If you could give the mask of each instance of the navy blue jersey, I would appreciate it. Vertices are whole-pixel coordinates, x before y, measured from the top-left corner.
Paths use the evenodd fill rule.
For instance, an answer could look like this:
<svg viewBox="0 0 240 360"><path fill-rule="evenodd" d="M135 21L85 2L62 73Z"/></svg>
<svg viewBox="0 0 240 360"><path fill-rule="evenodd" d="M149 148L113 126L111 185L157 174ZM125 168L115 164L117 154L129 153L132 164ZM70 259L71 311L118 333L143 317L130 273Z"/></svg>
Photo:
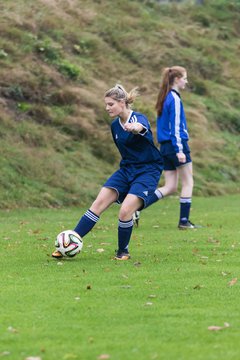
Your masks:
<svg viewBox="0 0 240 360"><path fill-rule="evenodd" d="M119 117L113 120L111 128L113 139L120 153L122 158L120 162L120 166L144 164L154 162L158 163L162 162L160 152L154 144L153 138L151 130L149 121L143 114L136 112L132 111L129 118L127 122L131 123L136 122L140 123L144 128L142 132L138 134L134 134L125 130L121 122Z"/></svg>
<svg viewBox="0 0 240 360"><path fill-rule="evenodd" d="M183 144L182 140L188 141L189 138L187 126L186 119L182 102L179 94L176 90L171 90L167 95L164 101L163 107L161 115L157 117L157 139L160 144L167 141L171 141L174 149L175 153L183 152Z"/></svg>

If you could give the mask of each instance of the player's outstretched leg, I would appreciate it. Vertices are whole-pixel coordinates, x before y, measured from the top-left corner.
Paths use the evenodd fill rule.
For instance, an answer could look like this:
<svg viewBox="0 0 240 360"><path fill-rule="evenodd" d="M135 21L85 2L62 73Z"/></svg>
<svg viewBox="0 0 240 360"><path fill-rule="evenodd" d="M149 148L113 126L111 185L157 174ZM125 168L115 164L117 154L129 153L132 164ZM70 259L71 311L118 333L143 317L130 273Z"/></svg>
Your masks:
<svg viewBox="0 0 240 360"><path fill-rule="evenodd" d="M159 200L163 198L163 196L160 190L158 189L156 189L154 193L148 196L146 200L145 207L144 207L145 209ZM139 226L140 216L140 210L136 211L135 211L133 215L133 224L137 227Z"/></svg>
<svg viewBox="0 0 240 360"><path fill-rule="evenodd" d="M157 189L154 191L155 192L151 194L146 198L145 207L144 206L145 209L159 200L163 198L163 196L162 192L158 189Z"/></svg>
<svg viewBox="0 0 240 360"><path fill-rule="evenodd" d="M92 229L95 225L99 219L99 216L98 216L89 209L90 210L87 210L85 214L82 216L74 230L76 232L81 236L79 237L84 237L88 232L92 230ZM56 250L52 253L52 257L58 259L58 258L62 258L64 256L57 250Z"/></svg>

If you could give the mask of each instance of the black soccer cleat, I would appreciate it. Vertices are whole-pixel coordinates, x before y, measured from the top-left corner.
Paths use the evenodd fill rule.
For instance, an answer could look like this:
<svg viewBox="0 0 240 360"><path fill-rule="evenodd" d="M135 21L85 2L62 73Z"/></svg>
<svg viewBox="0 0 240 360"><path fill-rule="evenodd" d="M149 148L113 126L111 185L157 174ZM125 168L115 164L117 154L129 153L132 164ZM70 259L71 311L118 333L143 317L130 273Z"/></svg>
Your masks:
<svg viewBox="0 0 240 360"><path fill-rule="evenodd" d="M193 224L189 219L187 222L183 223L179 222L178 227L181 230L193 229L202 228L202 226L200 225Z"/></svg>
<svg viewBox="0 0 240 360"><path fill-rule="evenodd" d="M125 260L129 260L131 258L129 253L125 251L126 252L124 252L120 250L116 251L116 254L114 258L116 260L124 261Z"/></svg>

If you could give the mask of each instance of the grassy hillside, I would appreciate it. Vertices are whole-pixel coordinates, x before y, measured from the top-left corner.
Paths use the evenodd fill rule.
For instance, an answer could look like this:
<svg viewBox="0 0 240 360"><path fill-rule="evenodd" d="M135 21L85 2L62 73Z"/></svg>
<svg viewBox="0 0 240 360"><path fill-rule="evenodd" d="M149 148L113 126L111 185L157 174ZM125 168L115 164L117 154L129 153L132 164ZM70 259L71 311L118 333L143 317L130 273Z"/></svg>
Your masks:
<svg viewBox="0 0 240 360"><path fill-rule="evenodd" d="M94 197L104 180L118 164L119 157L113 145L109 130L110 120L104 110L103 97L105 91L119 81L128 89L138 85L143 93L135 107L147 115L155 131L155 114L154 107L162 67L178 64L188 68L189 90L183 94L190 132L195 175L195 195L211 195L239 192L240 154L239 148L240 112L239 81L240 53L239 40L240 18L240 1L208 0L201 6L189 1L165 3L152 0L139 1L81 0L8 0L0 4L0 144L1 148L0 167L0 207L83 205Z"/></svg>

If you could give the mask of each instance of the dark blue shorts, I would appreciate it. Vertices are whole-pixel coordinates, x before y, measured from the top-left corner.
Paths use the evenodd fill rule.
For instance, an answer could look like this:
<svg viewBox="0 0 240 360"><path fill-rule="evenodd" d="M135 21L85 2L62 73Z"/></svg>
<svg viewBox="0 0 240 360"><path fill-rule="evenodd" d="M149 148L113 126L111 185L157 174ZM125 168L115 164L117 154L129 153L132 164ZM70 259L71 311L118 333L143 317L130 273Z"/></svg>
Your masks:
<svg viewBox="0 0 240 360"><path fill-rule="evenodd" d="M107 180L103 186L104 187L115 189L118 194L117 202L122 203L128 194L132 194L142 199L144 203L144 208L146 204L148 196L154 193L158 185L163 168L162 164L150 163L151 164L139 165L130 165L122 167L118 170Z"/></svg>
<svg viewBox="0 0 240 360"><path fill-rule="evenodd" d="M168 141L160 144L160 152L162 156L163 160L164 171L165 170L175 170L179 167L191 162L192 162L192 160L190 154L190 149L187 141L183 141L183 153L185 154L186 158L186 162L182 163L178 160L177 156L171 141Z"/></svg>

